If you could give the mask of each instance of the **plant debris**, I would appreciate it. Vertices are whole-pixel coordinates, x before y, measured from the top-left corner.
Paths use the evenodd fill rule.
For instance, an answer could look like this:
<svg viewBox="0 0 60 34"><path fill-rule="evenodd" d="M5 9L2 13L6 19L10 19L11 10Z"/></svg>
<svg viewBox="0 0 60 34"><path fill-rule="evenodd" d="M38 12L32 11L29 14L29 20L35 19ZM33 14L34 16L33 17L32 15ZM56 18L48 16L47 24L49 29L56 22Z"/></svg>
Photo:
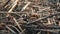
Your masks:
<svg viewBox="0 0 60 34"><path fill-rule="evenodd" d="M0 34L60 34L60 0L0 0Z"/></svg>

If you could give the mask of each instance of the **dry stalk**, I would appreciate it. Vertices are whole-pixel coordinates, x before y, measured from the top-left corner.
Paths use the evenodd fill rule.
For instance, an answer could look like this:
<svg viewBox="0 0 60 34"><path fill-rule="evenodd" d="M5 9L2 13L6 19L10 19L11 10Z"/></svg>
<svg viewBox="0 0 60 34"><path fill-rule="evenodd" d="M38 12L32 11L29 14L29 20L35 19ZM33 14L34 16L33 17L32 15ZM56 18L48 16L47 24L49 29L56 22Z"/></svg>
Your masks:
<svg viewBox="0 0 60 34"><path fill-rule="evenodd" d="M24 29L23 31L16 19L14 17L14 20L17 25L21 31L19 34L21 34L26 30Z"/></svg>
<svg viewBox="0 0 60 34"><path fill-rule="evenodd" d="M47 18L48 22L47 24L51 24L51 22L50 18Z"/></svg>
<svg viewBox="0 0 60 34"><path fill-rule="evenodd" d="M5 26L7 29L14 33L16 33L16 32L7 26Z"/></svg>
<svg viewBox="0 0 60 34"><path fill-rule="evenodd" d="M31 2L28 2L22 9L21 11L24 11Z"/></svg>
<svg viewBox="0 0 60 34"><path fill-rule="evenodd" d="M26 29L22 30L23 31L19 34L23 34L25 30Z"/></svg>
<svg viewBox="0 0 60 34"><path fill-rule="evenodd" d="M12 8L7 12L11 13L14 8L16 7L17 3L19 0L16 0L13 4ZM10 16L9 15L8 13L6 17Z"/></svg>
<svg viewBox="0 0 60 34"><path fill-rule="evenodd" d="M21 31L23 31L19 24L15 18L13 18L13 19Z"/></svg>
<svg viewBox="0 0 60 34"><path fill-rule="evenodd" d="M7 13L5 14L9 13L7 14L13 13L17 14L24 13L26 12L9 12L11 13L7 12L0 12L1 13Z"/></svg>
<svg viewBox="0 0 60 34"><path fill-rule="evenodd" d="M42 33L41 32L41 31L37 33L38 34Z"/></svg>
<svg viewBox="0 0 60 34"><path fill-rule="evenodd" d="M20 31L15 27L16 26L10 25L14 28L20 33Z"/></svg>
<svg viewBox="0 0 60 34"><path fill-rule="evenodd" d="M4 7L6 8L11 4L8 4ZM10 7L11 7L11 6L10 5Z"/></svg>

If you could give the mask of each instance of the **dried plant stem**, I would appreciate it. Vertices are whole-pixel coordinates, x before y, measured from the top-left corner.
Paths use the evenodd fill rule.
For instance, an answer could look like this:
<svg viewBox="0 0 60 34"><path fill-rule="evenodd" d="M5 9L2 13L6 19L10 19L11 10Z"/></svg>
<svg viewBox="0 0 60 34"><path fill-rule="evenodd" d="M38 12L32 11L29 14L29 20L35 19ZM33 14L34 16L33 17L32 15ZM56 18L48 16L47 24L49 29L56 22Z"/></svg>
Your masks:
<svg viewBox="0 0 60 34"><path fill-rule="evenodd" d="M51 24L51 22L50 18L47 18L48 22L48 24Z"/></svg>
<svg viewBox="0 0 60 34"><path fill-rule="evenodd" d="M24 12L9 12L11 13L7 12L0 12L1 13L7 13L5 14L9 13L7 14L13 13L17 14L20 13L18 14L22 13L26 13Z"/></svg>
<svg viewBox="0 0 60 34"><path fill-rule="evenodd" d="M22 9L21 11L24 11L31 2L28 2Z"/></svg>
<svg viewBox="0 0 60 34"><path fill-rule="evenodd" d="M22 29L19 24L15 18L13 18L13 19L21 31L22 31Z"/></svg>
<svg viewBox="0 0 60 34"><path fill-rule="evenodd" d="M38 34L42 33L41 32L41 31L37 33Z"/></svg>
<svg viewBox="0 0 60 34"><path fill-rule="evenodd" d="M16 32L7 26L6 27L7 29L14 33L16 33Z"/></svg>
<svg viewBox="0 0 60 34"><path fill-rule="evenodd" d="M20 31L15 27L16 26L10 25L14 28L20 33Z"/></svg>
<svg viewBox="0 0 60 34"><path fill-rule="evenodd" d="M26 29L22 30L23 31L19 34L23 34L23 33L25 30Z"/></svg>
<svg viewBox="0 0 60 34"><path fill-rule="evenodd" d="M13 4L12 8L7 12L11 13L14 8L16 7L17 3L19 0L16 0ZM6 17L10 16L9 15L8 13Z"/></svg>

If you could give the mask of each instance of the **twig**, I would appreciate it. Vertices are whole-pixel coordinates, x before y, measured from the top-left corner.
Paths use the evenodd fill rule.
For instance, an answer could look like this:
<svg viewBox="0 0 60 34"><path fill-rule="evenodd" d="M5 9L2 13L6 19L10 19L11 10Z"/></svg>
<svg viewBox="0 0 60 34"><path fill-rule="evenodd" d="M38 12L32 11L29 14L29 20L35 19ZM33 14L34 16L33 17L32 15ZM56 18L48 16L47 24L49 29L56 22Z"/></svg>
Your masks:
<svg viewBox="0 0 60 34"><path fill-rule="evenodd" d="M41 31L37 33L38 34L42 33L41 32Z"/></svg>
<svg viewBox="0 0 60 34"><path fill-rule="evenodd" d="M16 0L13 4L12 8L8 11L9 13L13 11L12 10L16 7L17 3L19 0ZM8 13L7 18L9 15Z"/></svg>
<svg viewBox="0 0 60 34"><path fill-rule="evenodd" d="M16 26L10 25L14 28L20 33L20 31L15 27Z"/></svg>
<svg viewBox="0 0 60 34"><path fill-rule="evenodd" d="M24 11L31 2L28 2L22 9L21 11Z"/></svg>
<svg viewBox="0 0 60 34"><path fill-rule="evenodd" d="M1 13L7 13L5 14L9 13L7 14L13 13L17 14L17 13L21 14L19 13L26 13L24 12L0 12Z"/></svg>
<svg viewBox="0 0 60 34"><path fill-rule="evenodd" d="M28 24L33 23L39 21L43 19L49 18L60 14L60 12L54 14L44 17L43 17L31 22L26 23Z"/></svg>
<svg viewBox="0 0 60 34"><path fill-rule="evenodd" d="M47 18L48 22L47 24L51 24L51 22L50 18Z"/></svg>
<svg viewBox="0 0 60 34"><path fill-rule="evenodd" d="M14 33L16 33L16 32L7 26L5 26L7 29Z"/></svg>
<svg viewBox="0 0 60 34"><path fill-rule="evenodd" d="M21 31L22 31L22 29L19 24L15 18L13 18L13 19Z"/></svg>
<svg viewBox="0 0 60 34"><path fill-rule="evenodd" d="M23 33L25 30L26 29L22 30L21 34L23 34Z"/></svg>

